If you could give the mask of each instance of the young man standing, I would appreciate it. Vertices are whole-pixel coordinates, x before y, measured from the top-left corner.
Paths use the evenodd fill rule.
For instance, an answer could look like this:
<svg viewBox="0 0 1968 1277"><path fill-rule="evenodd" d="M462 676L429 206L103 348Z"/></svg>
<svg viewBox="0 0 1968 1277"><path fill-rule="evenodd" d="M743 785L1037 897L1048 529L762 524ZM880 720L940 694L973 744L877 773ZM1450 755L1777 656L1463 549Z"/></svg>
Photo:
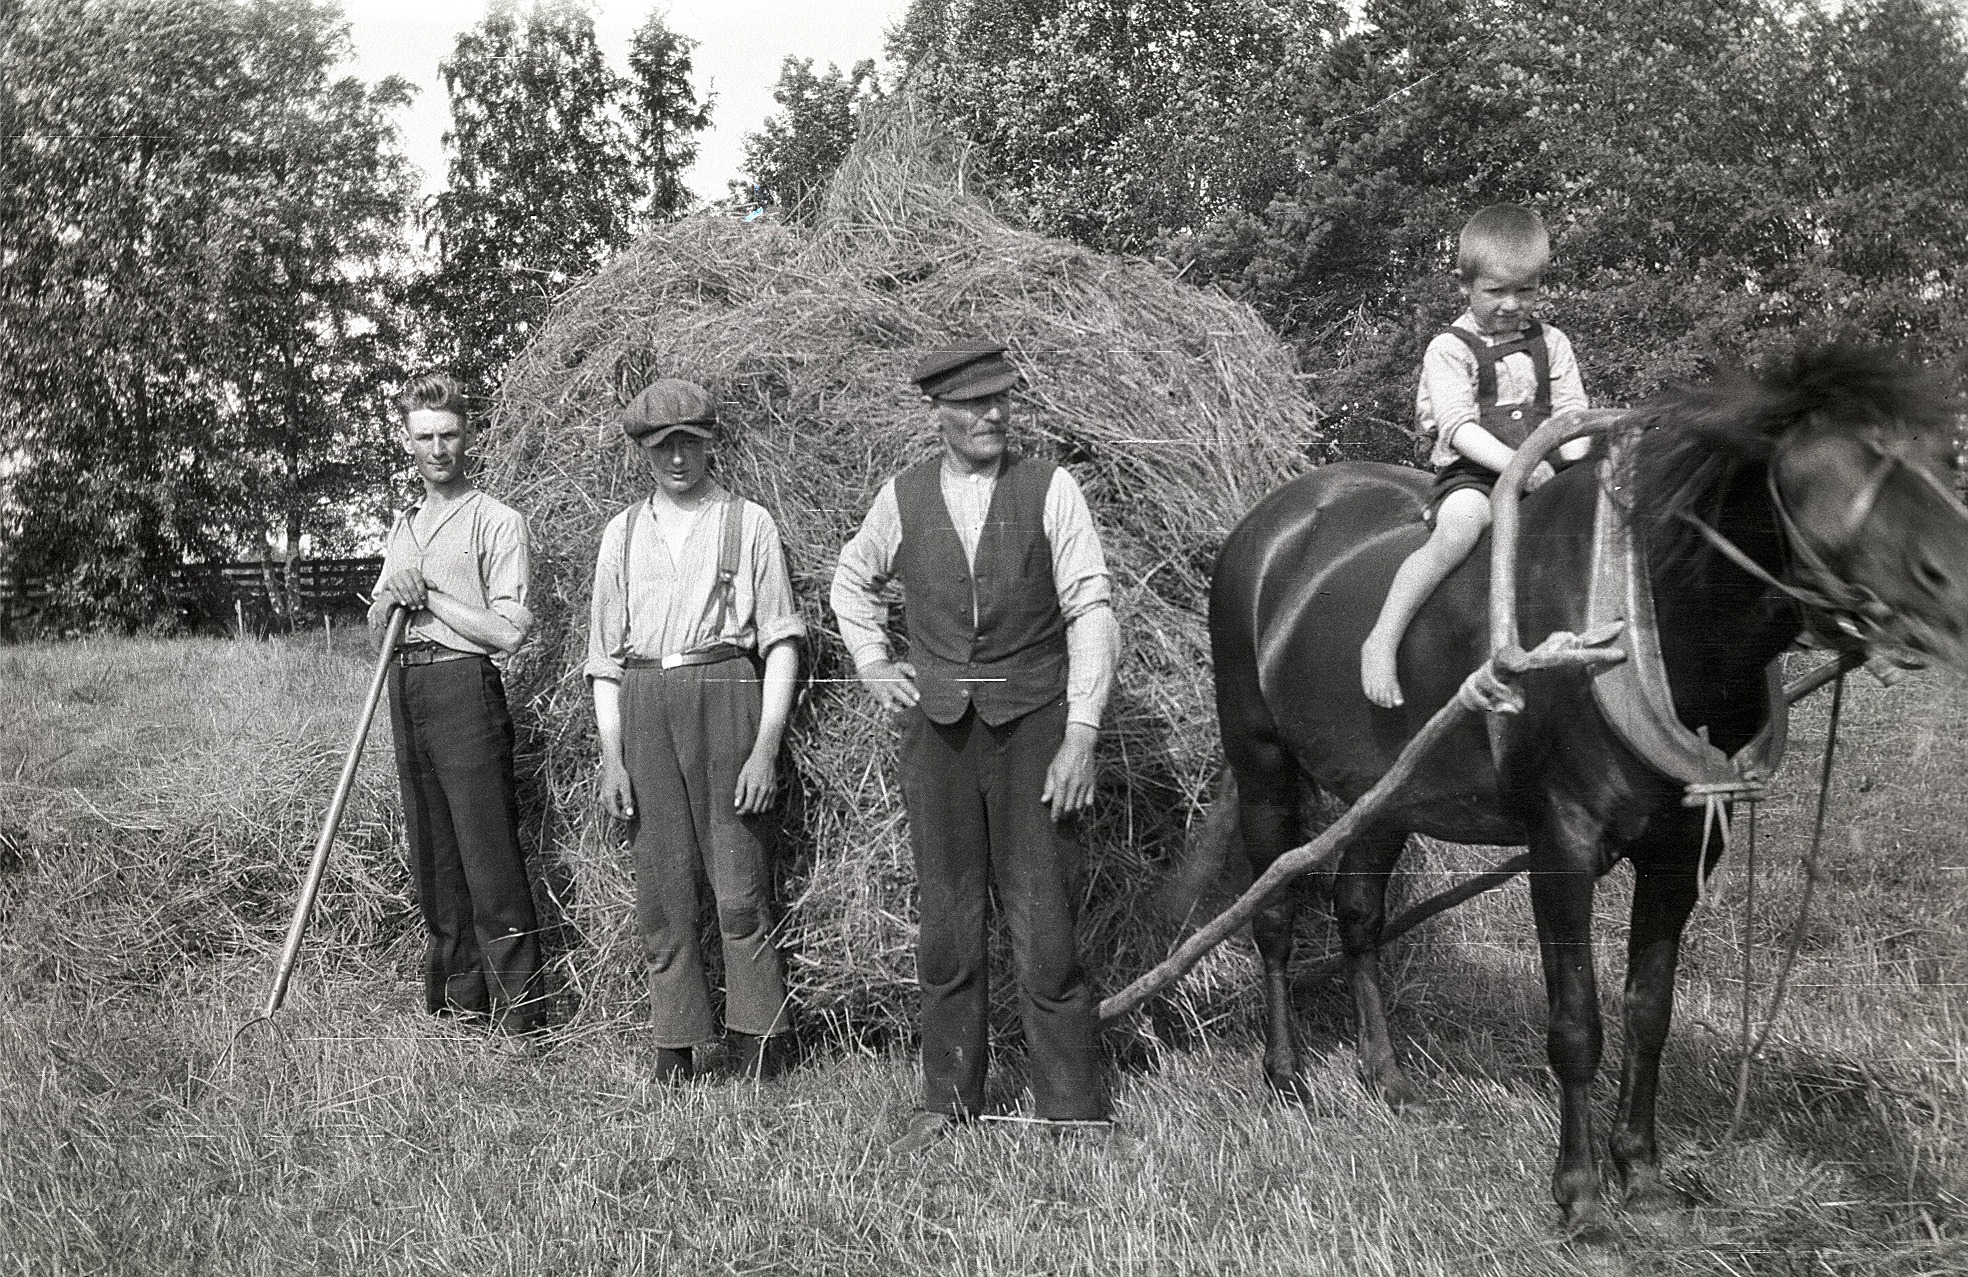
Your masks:
<svg viewBox="0 0 1968 1277"><path fill-rule="evenodd" d="M988 991L985 915L994 885L1011 932L1037 1117L1058 1123L1106 1125L1109 1098L1097 1040L1096 1004L1079 959L1074 932L1083 871L1074 818L1090 806L1094 788L1093 744L1111 687L1118 648L1109 574L1089 510L1072 475L1048 462L1009 452L1010 391L1020 380L1000 344L986 340L934 352L914 374L943 444L940 455L890 479L839 560L831 599L863 683L900 724L902 781L918 877L923 1089L921 1107L888 1151L900 1155L920 1150L981 1110L986 1070ZM894 661L885 637L882 586L893 577L905 590L909 660Z"/></svg>
<svg viewBox="0 0 1968 1277"><path fill-rule="evenodd" d="M517 650L533 620L526 604L530 567L527 527L521 515L473 486L466 458L477 436L463 394L450 378L430 377L413 384L396 400L405 448L424 484L424 500L396 518L368 621L380 629L396 605L412 614L387 679L393 734L413 879L429 935L425 956L425 1004L431 1013L484 1017L506 1033L526 1033L537 1027L541 952L531 891L517 835L512 726L499 671L490 658Z"/></svg>
<svg viewBox="0 0 1968 1277"><path fill-rule="evenodd" d="M715 401L696 383L664 379L641 391L625 411L621 427L655 480L653 495L617 515L603 532L592 595L588 662L601 750L603 803L613 816L631 823L636 870L637 923L647 957L659 1081L678 1083L693 1075L696 1049L716 1037L716 1026L698 944L699 883L708 877L715 900L726 976L725 1018L733 1066L742 1075L766 1078L788 1063L791 1029L780 954L773 943L767 814L777 793L776 761L793 700L803 622L797 612L776 525L766 509L731 495L709 477L709 449L716 423Z"/></svg>

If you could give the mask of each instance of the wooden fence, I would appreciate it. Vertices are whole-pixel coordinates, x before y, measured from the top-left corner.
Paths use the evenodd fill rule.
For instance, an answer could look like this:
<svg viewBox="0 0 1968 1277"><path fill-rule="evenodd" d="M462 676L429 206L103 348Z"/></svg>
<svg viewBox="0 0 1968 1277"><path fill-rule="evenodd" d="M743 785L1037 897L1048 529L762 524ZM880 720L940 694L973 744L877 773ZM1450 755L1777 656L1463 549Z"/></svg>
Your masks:
<svg viewBox="0 0 1968 1277"><path fill-rule="evenodd" d="M360 609L382 568L381 557L336 559L301 559L290 562L247 560L224 563L180 565L171 571L168 591L196 621L216 622L251 613L256 628L264 630L274 621L290 622ZM24 574L10 567L0 567L0 638L38 622L55 592L56 583L44 576Z"/></svg>

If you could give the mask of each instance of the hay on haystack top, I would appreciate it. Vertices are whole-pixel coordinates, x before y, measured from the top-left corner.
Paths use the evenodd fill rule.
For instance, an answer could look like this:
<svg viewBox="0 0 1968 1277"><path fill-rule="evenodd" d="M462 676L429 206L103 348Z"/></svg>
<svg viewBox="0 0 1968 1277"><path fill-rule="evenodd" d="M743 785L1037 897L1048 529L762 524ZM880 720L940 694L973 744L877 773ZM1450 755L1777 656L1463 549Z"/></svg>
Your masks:
<svg viewBox="0 0 1968 1277"><path fill-rule="evenodd" d="M854 1039L908 1029L914 1020L912 874L890 729L858 686L825 603L836 558L885 480L938 447L928 412L907 377L927 349L985 335L1006 341L1028 384L1014 399L1015 439L1069 468L1084 487L1111 564L1125 656L1103 734L1101 796L1086 829L1091 877L1081 941L1097 980L1110 987L1159 958L1171 933L1150 902L1215 767L1216 743L1204 613L1209 565L1221 538L1258 497L1305 466L1318 436L1289 353L1246 306L1178 282L1153 264L1110 257L1010 227L959 187L950 149L917 113L898 108L870 128L832 183L814 228L704 213L645 236L557 306L535 341L506 371L485 445L487 487L528 515L534 540L536 634L509 674L533 727L532 751L549 799L548 838L571 886L565 912L586 943L575 964L598 1010L641 1009L627 853L594 808L592 716L582 670L593 559L606 519L648 490L614 423L622 402L659 376L696 380L716 394L727 435L716 464L722 482L776 515L813 641L805 657L813 680L793 721L781 861L789 969L804 1016ZM1206 977L1183 996L1208 997Z"/></svg>

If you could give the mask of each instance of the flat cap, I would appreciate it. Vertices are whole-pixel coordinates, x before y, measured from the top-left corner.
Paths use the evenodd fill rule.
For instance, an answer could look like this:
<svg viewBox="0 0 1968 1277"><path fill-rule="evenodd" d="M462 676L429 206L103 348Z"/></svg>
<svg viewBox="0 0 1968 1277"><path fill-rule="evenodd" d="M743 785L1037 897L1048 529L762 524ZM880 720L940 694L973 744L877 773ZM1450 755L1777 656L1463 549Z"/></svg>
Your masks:
<svg viewBox="0 0 1968 1277"><path fill-rule="evenodd" d="M1005 357L1007 347L1001 342L984 339L955 343L930 352L911 377L924 395L933 398L967 400L986 397L1010 389L1021 381L1018 371Z"/></svg>
<svg viewBox="0 0 1968 1277"><path fill-rule="evenodd" d="M715 401L705 389L693 382L677 379L663 379L653 383L637 394L622 413L620 420L624 435L638 444L652 444L673 433L681 431L706 439L713 437L717 417Z"/></svg>

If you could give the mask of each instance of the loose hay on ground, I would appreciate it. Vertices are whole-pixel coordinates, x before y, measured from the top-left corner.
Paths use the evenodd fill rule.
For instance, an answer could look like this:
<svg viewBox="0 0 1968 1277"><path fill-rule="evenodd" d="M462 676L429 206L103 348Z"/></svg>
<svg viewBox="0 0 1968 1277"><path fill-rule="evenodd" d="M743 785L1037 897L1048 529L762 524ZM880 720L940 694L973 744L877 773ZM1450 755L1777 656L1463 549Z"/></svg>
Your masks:
<svg viewBox="0 0 1968 1277"><path fill-rule="evenodd" d="M592 717L581 671L594 552L606 519L647 489L612 423L621 400L658 375L697 379L717 393L730 434L717 462L723 480L776 515L809 631L809 684L790 735L791 797L784 814L784 936L801 1007L843 1038L883 1037L913 1022L912 878L889 729L857 687L825 602L836 557L886 479L936 447L906 373L928 348L965 336L996 335L1011 343L1030 380L1016 407L1027 446L1067 466L1081 482L1104 536L1126 648L1119 689L1108 713L1099 804L1086 830L1091 870L1082 942L1103 985L1127 978L1161 955L1171 931L1152 906L1163 865L1181 845L1216 764L1204 612L1208 569L1222 536L1259 496L1307 464L1321 443L1289 353L1245 306L1176 281L1154 264L1100 255L1010 227L958 186L951 154L928 126L904 109L876 124L842 169L813 228L703 214L647 236L566 298L504 378L485 445L488 486L527 514L534 534L538 635L510 672L533 727L525 762L547 808L567 917L585 942L574 964L582 987L618 1007L636 1001L628 862L618 834L594 813ZM1184 987L1185 1015L1208 1016L1227 989L1204 978Z"/></svg>

